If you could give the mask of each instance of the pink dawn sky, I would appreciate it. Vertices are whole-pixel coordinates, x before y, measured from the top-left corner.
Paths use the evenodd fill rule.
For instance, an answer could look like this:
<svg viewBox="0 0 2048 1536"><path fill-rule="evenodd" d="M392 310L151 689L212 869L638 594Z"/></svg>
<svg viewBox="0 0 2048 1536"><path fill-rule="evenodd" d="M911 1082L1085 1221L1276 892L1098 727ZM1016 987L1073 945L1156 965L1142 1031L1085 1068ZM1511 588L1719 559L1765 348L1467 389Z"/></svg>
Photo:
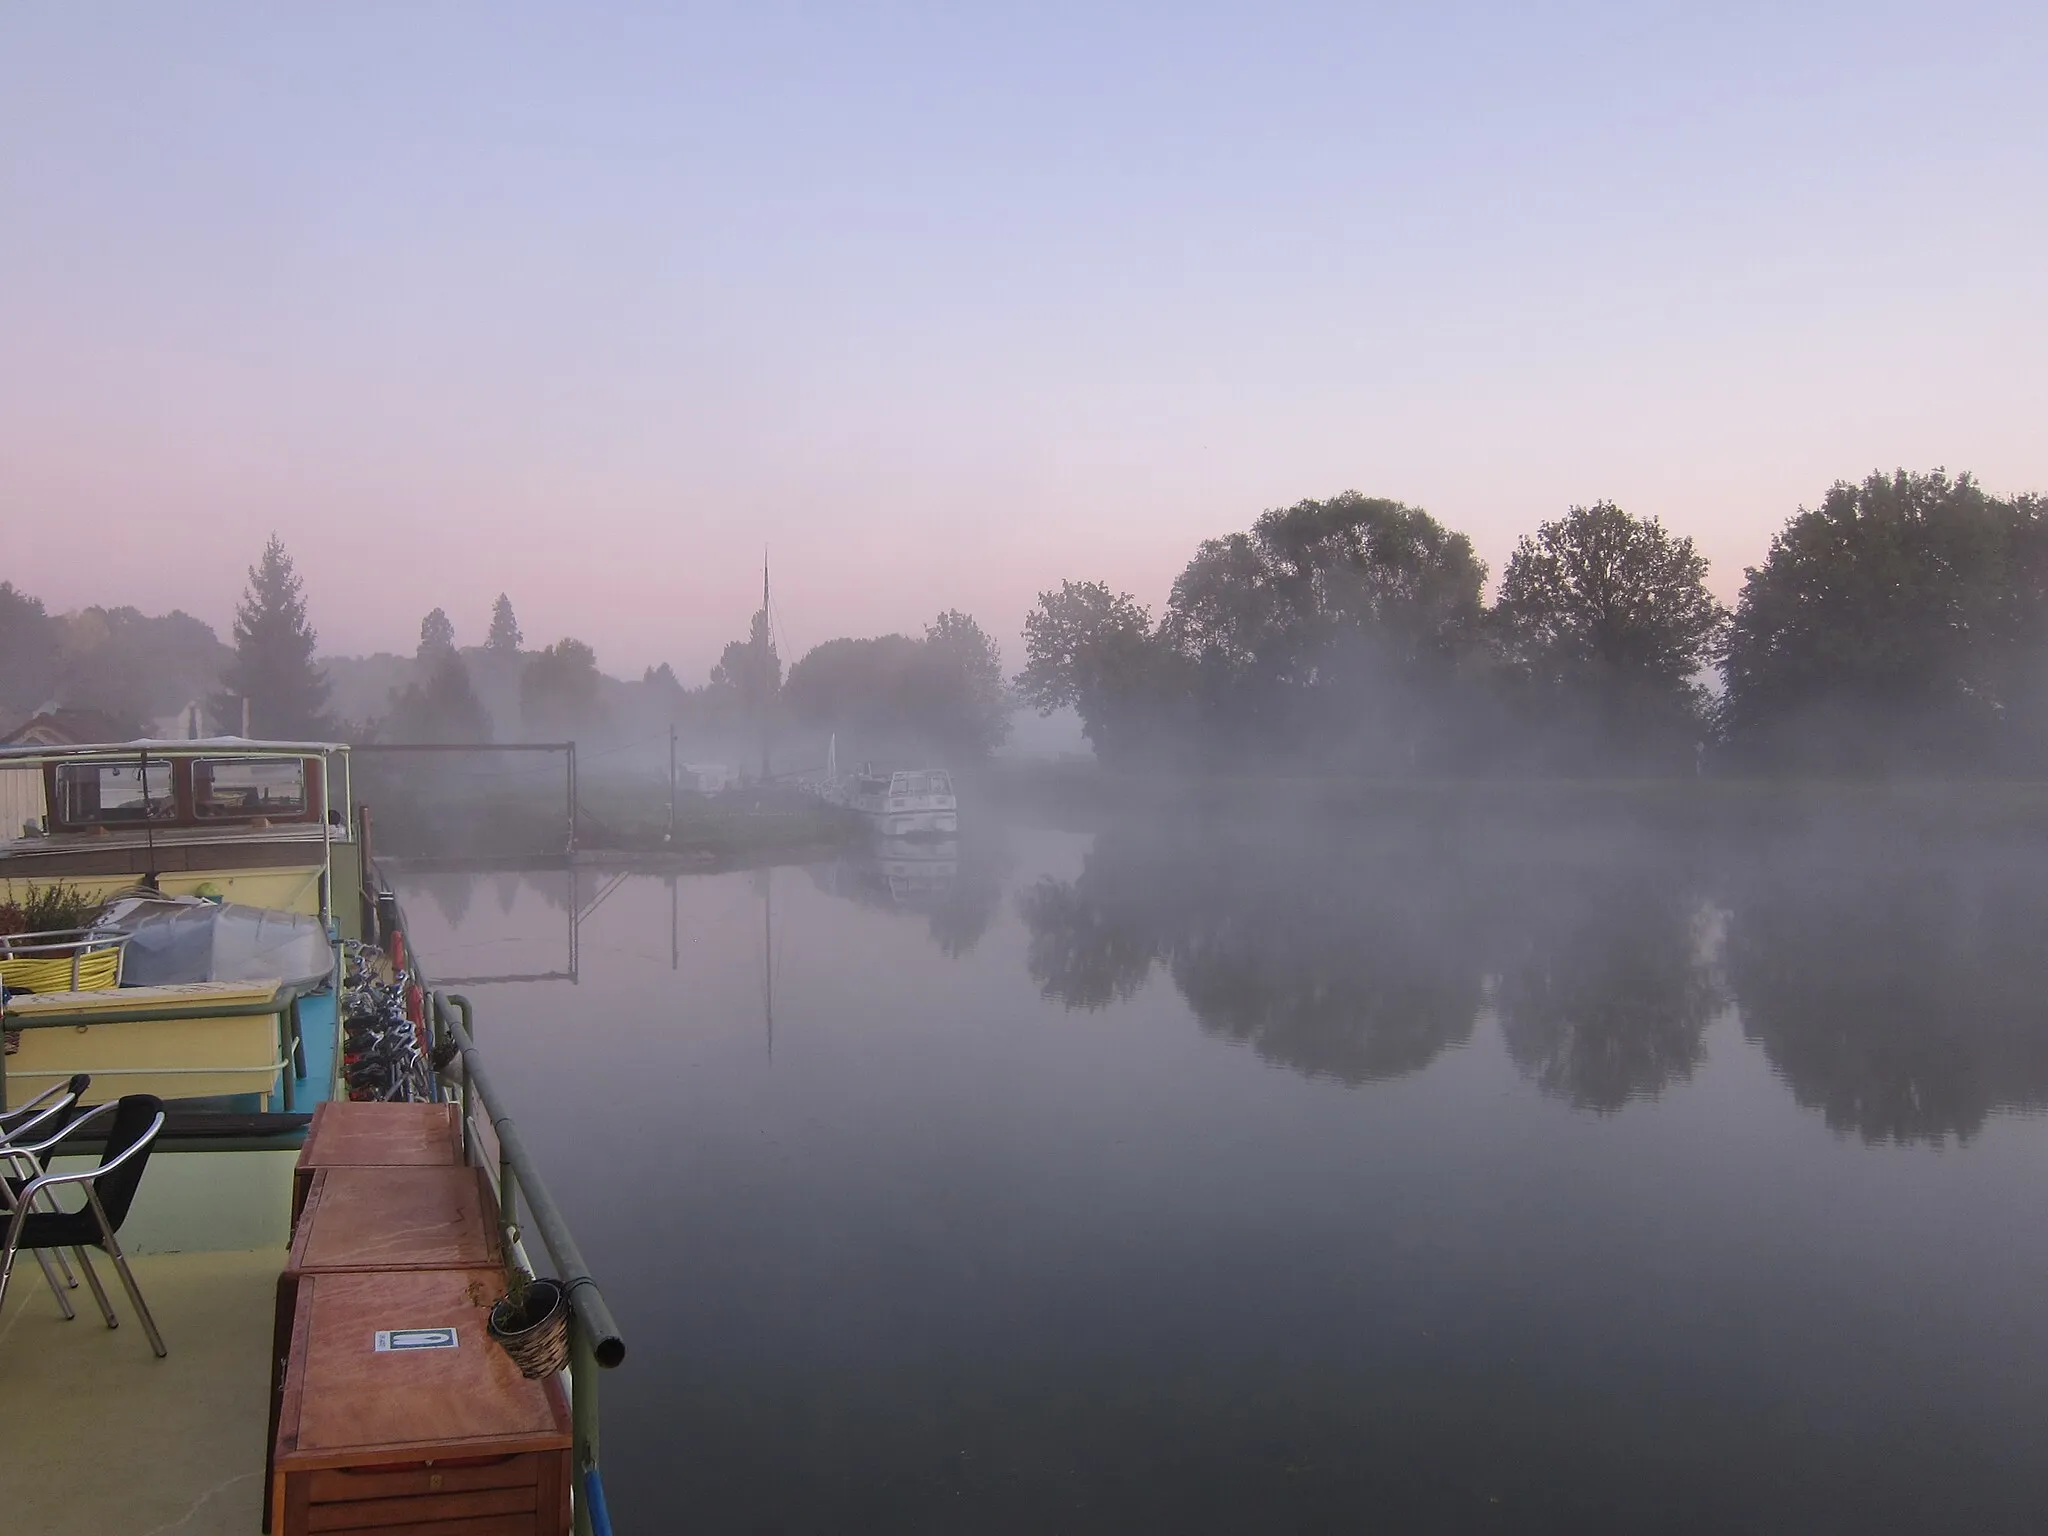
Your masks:
<svg viewBox="0 0 2048 1536"><path fill-rule="evenodd" d="M1159 7L279 7L12 7L0 16L0 573L60 611L95 602L190 610L225 630L246 569L273 528L298 560L325 651L410 650L423 612L443 605L468 643L506 590L533 645L575 633L617 674L666 659L694 682L746 623L770 545L786 657L830 636L915 628L944 606L972 611L1018 661L1017 629L1036 592L1065 578L1102 578L1156 605L1200 538L1246 526L1262 508L1351 488L1414 502L1469 535L1496 574L1519 533L1604 496L1697 538L1727 599L1787 514L1875 467L1972 469L1994 491L2048 490L2048 13L2038 5Z"/></svg>

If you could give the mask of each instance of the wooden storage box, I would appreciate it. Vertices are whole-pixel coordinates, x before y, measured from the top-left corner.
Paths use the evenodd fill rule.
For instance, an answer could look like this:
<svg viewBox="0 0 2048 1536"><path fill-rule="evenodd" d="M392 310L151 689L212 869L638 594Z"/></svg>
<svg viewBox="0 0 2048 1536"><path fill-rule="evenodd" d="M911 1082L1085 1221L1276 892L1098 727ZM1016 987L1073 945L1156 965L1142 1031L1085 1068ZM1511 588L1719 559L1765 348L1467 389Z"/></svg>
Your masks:
<svg viewBox="0 0 2048 1536"><path fill-rule="evenodd" d="M285 1536L353 1531L393 1536L563 1536L569 1529L571 1433L568 1406L556 1380L528 1381L485 1330L489 1305L503 1293L503 1277L494 1269L370 1273L305 1273L300 1278L271 1486L272 1530ZM431 1342L447 1329L453 1345Z"/></svg>
<svg viewBox="0 0 2048 1536"><path fill-rule="evenodd" d="M454 1165L463 1162L458 1106L450 1103L429 1104L329 1101L318 1105L296 1164L293 1198L293 1220L295 1224L308 1194L313 1173L324 1167Z"/></svg>
<svg viewBox="0 0 2048 1536"><path fill-rule="evenodd" d="M300 1281L307 1272L385 1272L432 1269L501 1271L503 1257L496 1217L496 1202L482 1170L469 1166L376 1165L321 1168L312 1172L309 1191L295 1227L289 1258L278 1279L273 1337L269 1446L274 1451Z"/></svg>

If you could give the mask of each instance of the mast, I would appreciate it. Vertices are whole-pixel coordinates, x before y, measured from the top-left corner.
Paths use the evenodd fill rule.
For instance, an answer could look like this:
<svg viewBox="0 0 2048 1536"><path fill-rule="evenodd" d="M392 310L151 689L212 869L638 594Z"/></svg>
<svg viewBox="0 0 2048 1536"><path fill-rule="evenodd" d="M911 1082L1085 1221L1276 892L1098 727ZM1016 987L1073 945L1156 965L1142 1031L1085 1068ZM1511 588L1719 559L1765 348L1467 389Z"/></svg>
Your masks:
<svg viewBox="0 0 2048 1536"><path fill-rule="evenodd" d="M763 686L762 695L761 742L761 783L765 786L770 778L770 724L773 699L768 684L770 676L770 660L774 652L770 597L768 552L764 545L762 615L763 620L764 652L758 661Z"/></svg>

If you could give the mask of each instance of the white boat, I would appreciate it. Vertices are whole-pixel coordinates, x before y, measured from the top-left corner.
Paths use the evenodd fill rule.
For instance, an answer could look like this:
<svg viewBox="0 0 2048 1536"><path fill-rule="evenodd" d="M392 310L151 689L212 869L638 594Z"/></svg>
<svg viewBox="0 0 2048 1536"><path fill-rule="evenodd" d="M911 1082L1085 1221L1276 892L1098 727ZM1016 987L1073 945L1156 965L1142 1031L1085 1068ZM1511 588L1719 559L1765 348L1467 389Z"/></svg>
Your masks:
<svg viewBox="0 0 2048 1536"><path fill-rule="evenodd" d="M958 834L958 806L950 773L935 768L881 773L864 764L847 785L846 803L866 816L879 834L886 837L952 837Z"/></svg>

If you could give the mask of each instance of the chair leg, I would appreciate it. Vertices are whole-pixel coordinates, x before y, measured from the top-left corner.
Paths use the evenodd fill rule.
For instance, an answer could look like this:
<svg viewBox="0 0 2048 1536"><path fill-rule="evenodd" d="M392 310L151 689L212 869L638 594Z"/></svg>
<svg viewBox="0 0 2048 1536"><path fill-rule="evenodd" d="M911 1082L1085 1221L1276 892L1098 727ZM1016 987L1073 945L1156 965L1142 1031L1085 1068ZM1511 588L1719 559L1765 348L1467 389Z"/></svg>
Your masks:
<svg viewBox="0 0 2048 1536"><path fill-rule="evenodd" d="M49 1250L34 1249L37 1262L65 1320L74 1320L75 1313L65 1293L66 1286L59 1281L57 1271L52 1267ZM7 1185L0 1181L0 1212L12 1217L15 1207L15 1201ZM63 1271L65 1280L70 1281L68 1266ZM61 1263L61 1249L58 1254Z"/></svg>
<svg viewBox="0 0 2048 1536"><path fill-rule="evenodd" d="M73 1274L62 1248L49 1250L50 1256L54 1258L58 1269L62 1276L64 1284L70 1289L78 1289L78 1280Z"/></svg>
<svg viewBox="0 0 2048 1536"><path fill-rule="evenodd" d="M65 1320L75 1320L75 1313L66 1293L66 1286L59 1281L57 1274L50 1261L49 1252L39 1249L34 1251L46 1280ZM64 1272L68 1278L69 1273L67 1265ZM56 1250L60 1257L62 1250Z"/></svg>
<svg viewBox="0 0 2048 1536"><path fill-rule="evenodd" d="M103 1286L84 1248L80 1247L72 1249L109 1330L118 1328L118 1319L112 1308Z"/></svg>
<svg viewBox="0 0 2048 1536"><path fill-rule="evenodd" d="M162 1359L168 1354L166 1346L134 1278L115 1234L102 1214L101 1218L105 1247L115 1266L129 1298L137 1313L156 1357Z"/></svg>

